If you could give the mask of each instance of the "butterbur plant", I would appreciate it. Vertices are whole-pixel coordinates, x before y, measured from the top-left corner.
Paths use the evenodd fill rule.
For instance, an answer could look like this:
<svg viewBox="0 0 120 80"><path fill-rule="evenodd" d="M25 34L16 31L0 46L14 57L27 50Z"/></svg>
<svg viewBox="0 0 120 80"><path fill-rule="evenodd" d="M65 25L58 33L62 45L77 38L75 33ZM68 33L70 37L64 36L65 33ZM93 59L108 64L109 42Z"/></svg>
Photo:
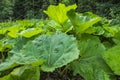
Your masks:
<svg viewBox="0 0 120 80"><path fill-rule="evenodd" d="M47 73L55 71L55 70L64 66L65 67L63 71L61 72L61 76L63 76L63 74L66 69L72 72L72 75L75 76L75 75L82 76L84 80L115 80L115 75L120 75L119 58L118 58L120 50L117 48L120 48L119 44L116 44L120 39L118 35L120 30L119 26L114 27L106 24L106 23L102 24L101 21L102 23L103 18L98 16L98 15L93 14L92 12L80 13L74 12L77 7L74 3L74 5L66 6L65 5L60 3L60 4L56 6L52 5L49 6L47 10L43 11L48 15L49 19L43 20L27 20L12 22L11 25L7 23L0 23L0 56L1 60L0 67L0 80L42 80L41 77L41 72L47 72ZM3 24L7 26L3 27ZM100 31L100 30L102 30L102 35Z"/></svg>

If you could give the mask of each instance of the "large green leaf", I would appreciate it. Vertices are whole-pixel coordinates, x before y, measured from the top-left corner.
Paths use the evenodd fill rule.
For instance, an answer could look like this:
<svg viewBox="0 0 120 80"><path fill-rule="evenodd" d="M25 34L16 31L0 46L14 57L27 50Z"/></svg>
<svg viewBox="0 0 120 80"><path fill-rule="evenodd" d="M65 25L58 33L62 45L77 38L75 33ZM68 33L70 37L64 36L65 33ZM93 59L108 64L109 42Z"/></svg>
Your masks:
<svg viewBox="0 0 120 80"><path fill-rule="evenodd" d="M84 33L86 29L87 29L102 19L98 16L90 12L88 12L81 14L76 13L74 10L70 10L70 12L69 10L67 14L69 18L74 26L75 31L77 32L75 33Z"/></svg>
<svg viewBox="0 0 120 80"><path fill-rule="evenodd" d="M29 45L33 43L34 45L35 48L36 46L36 50L40 52L39 53L42 55L38 57L43 58L46 60L46 61L44 65L42 65L42 70L47 71L52 71L56 68L61 67L74 60L75 59L77 59L79 55L79 51L77 47L76 40L73 36L69 36L65 34L57 34L49 36L44 35L40 36L37 38L31 43L26 46L28 46L33 47ZM27 49L26 52L28 52Z"/></svg>
<svg viewBox="0 0 120 80"><path fill-rule="evenodd" d="M67 7L63 4L60 3L58 6L50 5L46 11L44 11L50 18L54 20L60 24L61 24L65 23L68 19L67 14L68 11L72 9L76 9L78 7L75 5L67 6Z"/></svg>
<svg viewBox="0 0 120 80"><path fill-rule="evenodd" d="M1 80L39 80L40 78L40 72L39 67L27 66L22 66L24 67L20 67L15 69L9 74L1 78L0 79Z"/></svg>
<svg viewBox="0 0 120 80"><path fill-rule="evenodd" d="M29 64L33 65L37 66L35 65L40 65L45 61L46 61L42 66L42 70L47 71L52 71L56 68L61 67L74 60L75 59L77 59L79 55L79 51L77 47L76 39L72 36L69 36L65 34L61 33L62 34L48 35L50 36L45 35L41 35L37 37L37 38L32 41L30 41L25 45L21 48L21 45L19 48L19 46L11 51L11 54L13 54L13 56L10 56L10 58L4 62L0 64L0 71L2 71L13 67L17 65L25 65ZM18 48L20 49L17 49Z"/></svg>
<svg viewBox="0 0 120 80"><path fill-rule="evenodd" d="M107 50L103 55L103 57L106 62L114 72L115 74L120 75L120 63L119 65L120 59L120 45L119 45L117 46L116 46Z"/></svg>
<svg viewBox="0 0 120 80"><path fill-rule="evenodd" d="M9 56L8 57L4 62L0 64L0 71L2 71L6 70L10 68L12 68L19 65L29 65L30 64L36 66L41 64L45 61L42 59L38 59L35 57L39 55L40 54L34 55L35 52L36 54L35 49L34 51L33 49L31 53L21 53L22 48L25 48L22 46L26 46L24 45L26 44L28 40L24 38L17 38L13 41L15 41L14 44L14 48L9 52ZM28 49L31 50L30 48Z"/></svg>
<svg viewBox="0 0 120 80"><path fill-rule="evenodd" d="M89 35L82 35L82 36L78 43L79 44L79 48L81 52L81 56L79 60L74 62L70 65L72 65L72 67L74 74L79 74L85 78L85 80L110 80L106 72L110 72L110 70L108 66L106 64L102 58L102 54L105 50L105 48L100 42L98 38L98 37L93 36Z"/></svg>

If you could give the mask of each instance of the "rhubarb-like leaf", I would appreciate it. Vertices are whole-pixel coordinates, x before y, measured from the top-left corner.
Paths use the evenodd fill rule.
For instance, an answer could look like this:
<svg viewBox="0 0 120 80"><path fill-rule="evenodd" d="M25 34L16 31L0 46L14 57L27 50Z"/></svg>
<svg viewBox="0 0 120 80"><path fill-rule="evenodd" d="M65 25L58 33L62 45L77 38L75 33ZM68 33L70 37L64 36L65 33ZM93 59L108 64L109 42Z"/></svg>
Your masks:
<svg viewBox="0 0 120 80"><path fill-rule="evenodd" d="M65 65L78 58L79 54L79 49L78 51L76 40L73 36L69 36L65 34L61 33L62 34L47 35L49 36L45 35L41 35L36 38L32 41L29 41L25 46L24 44L23 48L18 48L21 50L15 49L10 52L14 55L10 57L7 61L0 64L0 71L2 71L8 69L17 65L25 65L30 64L36 66L40 65L43 64L43 65L42 66L42 70L47 71L52 71L56 68L61 67ZM43 63L45 60L46 62L44 64ZM9 65L6 64L10 63L9 64Z"/></svg>
<svg viewBox="0 0 120 80"><path fill-rule="evenodd" d="M49 36L44 35L40 36L37 38L32 42L38 51L40 52L41 56L38 57L43 58L46 60L46 61L44 65L41 66L43 67L41 67L43 71L53 71L55 68L62 67L62 66L67 64L68 63L69 63L75 59L77 59L79 55L79 51L77 47L76 40L73 36L69 36L65 34L57 34Z"/></svg>
<svg viewBox="0 0 120 80"><path fill-rule="evenodd" d="M84 77L85 80L110 80L106 72L110 72L110 70L108 66L106 64L102 58L102 55L105 50L105 48L100 42L98 38L98 37L93 36L89 35L82 35L82 36L79 42L78 41L80 52L81 50L81 54L80 54L81 56L79 60L74 62L71 64L74 74L79 74L83 77Z"/></svg>
<svg viewBox="0 0 120 80"><path fill-rule="evenodd" d="M79 51L77 47L76 40L74 37L66 35L67 34L57 34L48 36L46 35L42 35L38 37L34 40L26 45L21 52L24 53L26 53L28 55L30 54L35 56L39 59L44 59L46 61L42 66L42 70L45 71L52 71L56 68L61 67L74 60L75 59L77 59L79 55Z"/></svg>
<svg viewBox="0 0 120 80"><path fill-rule="evenodd" d="M74 10L78 7L76 5L66 6L65 5L60 3L58 6L50 5L46 11L44 11L50 18L54 20L60 24L62 24L66 22L68 20L67 13L69 10L74 9Z"/></svg>

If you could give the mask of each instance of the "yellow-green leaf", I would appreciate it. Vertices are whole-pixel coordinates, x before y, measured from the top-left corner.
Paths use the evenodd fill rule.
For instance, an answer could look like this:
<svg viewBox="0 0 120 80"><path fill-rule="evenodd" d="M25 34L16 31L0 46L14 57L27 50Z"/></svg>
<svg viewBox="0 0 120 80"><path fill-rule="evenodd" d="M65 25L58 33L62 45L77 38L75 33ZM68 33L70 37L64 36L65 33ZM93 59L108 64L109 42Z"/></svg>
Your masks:
<svg viewBox="0 0 120 80"><path fill-rule="evenodd" d="M68 20L67 13L69 10L74 9L74 11L77 7L75 4L70 6L65 6L65 5L60 3L58 6L50 5L46 11L44 11L50 18L61 24L62 24Z"/></svg>

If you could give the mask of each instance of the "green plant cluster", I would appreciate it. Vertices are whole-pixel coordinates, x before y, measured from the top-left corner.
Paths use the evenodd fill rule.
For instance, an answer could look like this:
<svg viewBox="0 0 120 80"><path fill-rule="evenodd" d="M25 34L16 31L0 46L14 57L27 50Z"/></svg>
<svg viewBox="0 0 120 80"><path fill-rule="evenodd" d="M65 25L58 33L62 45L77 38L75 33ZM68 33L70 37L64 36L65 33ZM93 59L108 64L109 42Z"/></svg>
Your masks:
<svg viewBox="0 0 120 80"><path fill-rule="evenodd" d="M70 6L65 6L65 5L60 3L60 4L56 6L52 5L49 6L47 10L43 12L48 15L49 19L43 20L25 20L13 22L8 22L0 23L0 80L40 80L40 72L52 72L56 70L58 68L65 66L65 69L69 69L73 72L73 76L78 74L84 78L84 80L115 80L115 75L120 75L120 63L119 65L120 59L119 60L120 54L120 26L118 25L111 25L111 21L110 21L95 14L91 12L79 13L75 11L77 7L75 4ZM64 75L64 71L60 73Z"/></svg>

